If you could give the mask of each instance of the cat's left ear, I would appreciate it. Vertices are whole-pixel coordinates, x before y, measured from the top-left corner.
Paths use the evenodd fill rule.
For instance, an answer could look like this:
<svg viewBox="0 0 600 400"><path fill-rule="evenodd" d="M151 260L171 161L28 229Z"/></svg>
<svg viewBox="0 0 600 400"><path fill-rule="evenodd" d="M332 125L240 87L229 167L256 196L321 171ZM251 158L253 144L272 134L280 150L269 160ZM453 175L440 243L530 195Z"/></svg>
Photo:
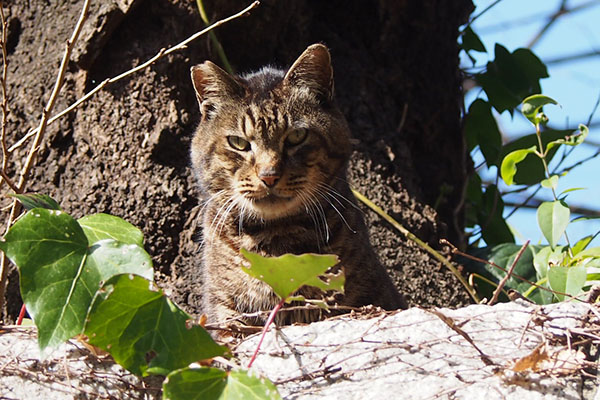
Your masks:
<svg viewBox="0 0 600 400"><path fill-rule="evenodd" d="M287 72L284 79L284 83L292 86L301 87L307 87L312 91L316 93L321 100L328 103L332 101L334 89L333 70L331 64L331 58L327 47L321 44L313 44L306 49L294 63Z"/></svg>
<svg viewBox="0 0 600 400"><path fill-rule="evenodd" d="M210 61L205 61L204 63L191 67L191 76L193 84L199 104L203 119L210 118L215 113L219 106L230 99L238 97L243 95L244 90L238 82L230 75L225 71Z"/></svg>

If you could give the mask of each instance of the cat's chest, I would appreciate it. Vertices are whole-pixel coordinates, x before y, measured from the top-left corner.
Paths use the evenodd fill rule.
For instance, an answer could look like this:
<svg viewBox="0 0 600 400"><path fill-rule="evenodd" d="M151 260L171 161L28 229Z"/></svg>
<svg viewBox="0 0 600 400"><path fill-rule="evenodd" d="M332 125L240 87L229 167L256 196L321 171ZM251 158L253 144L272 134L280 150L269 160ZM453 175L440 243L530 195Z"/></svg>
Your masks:
<svg viewBox="0 0 600 400"><path fill-rule="evenodd" d="M320 252L322 246L315 235L315 231L302 225L296 225L283 222L280 224L272 224L247 230L238 237L239 241L240 247L265 254L271 256L278 256L286 253L299 254Z"/></svg>

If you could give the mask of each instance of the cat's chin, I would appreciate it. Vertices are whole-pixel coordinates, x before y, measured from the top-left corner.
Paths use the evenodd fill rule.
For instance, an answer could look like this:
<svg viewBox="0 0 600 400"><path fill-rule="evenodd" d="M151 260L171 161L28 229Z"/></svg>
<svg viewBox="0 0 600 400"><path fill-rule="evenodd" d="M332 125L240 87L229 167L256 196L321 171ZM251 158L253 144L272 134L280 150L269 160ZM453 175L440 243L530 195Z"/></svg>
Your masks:
<svg viewBox="0 0 600 400"><path fill-rule="evenodd" d="M302 203L300 199L296 197L281 197L273 195L269 195L260 199L256 199L250 203L250 207L255 213L256 215L265 220L272 220L287 217L298 213Z"/></svg>

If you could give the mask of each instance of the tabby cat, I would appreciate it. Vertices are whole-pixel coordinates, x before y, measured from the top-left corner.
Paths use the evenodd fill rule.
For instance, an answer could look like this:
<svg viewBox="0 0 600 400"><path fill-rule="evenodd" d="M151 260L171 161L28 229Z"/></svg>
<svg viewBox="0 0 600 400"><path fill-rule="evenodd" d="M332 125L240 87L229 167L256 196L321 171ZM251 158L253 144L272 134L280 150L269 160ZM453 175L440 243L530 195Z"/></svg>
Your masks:
<svg viewBox="0 0 600 400"><path fill-rule="evenodd" d="M404 299L397 291L371 248L362 214L355 204L346 177L346 169L351 149L347 123L333 101L333 73L328 49L319 43L307 48L287 72L269 67L248 75L233 77L209 61L191 68L191 74L201 113L201 121L192 142L191 155L194 170L199 180L205 202L201 218L204 238L202 251L203 307L210 323L222 323L241 314L272 309L279 301L267 285L245 274L240 267L243 261L240 251L241 247L268 256L277 256L287 253L332 253L337 255L346 277L345 294L339 303L350 306L376 305L389 310L407 307ZM320 317L309 312L282 313L280 323L309 322ZM316 288L303 287L299 293L310 298L321 295Z"/></svg>

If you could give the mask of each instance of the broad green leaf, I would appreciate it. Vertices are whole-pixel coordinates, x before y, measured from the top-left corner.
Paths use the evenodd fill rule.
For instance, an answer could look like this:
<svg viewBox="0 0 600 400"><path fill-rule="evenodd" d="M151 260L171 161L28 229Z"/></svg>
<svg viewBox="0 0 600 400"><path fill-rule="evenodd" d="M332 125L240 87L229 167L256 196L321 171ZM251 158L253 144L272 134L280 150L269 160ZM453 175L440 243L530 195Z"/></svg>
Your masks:
<svg viewBox="0 0 600 400"><path fill-rule="evenodd" d="M106 239L97 242L90 246L88 250L88 255L85 261L85 268L92 268L97 270L101 281L105 281L116 275L125 273L136 274L148 280L153 280L153 274L152 261L150 255L141 247L135 244L127 244L110 239Z"/></svg>
<svg viewBox="0 0 600 400"><path fill-rule="evenodd" d="M227 387L225 388L223 400L252 399L270 399L275 400L281 398L275 386L267 379L255 376L249 371L238 370L230 372Z"/></svg>
<svg viewBox="0 0 600 400"><path fill-rule="evenodd" d="M586 249L590 242L594 239L595 235L589 235L581 239L573 246L572 251L574 256L576 256L581 252Z"/></svg>
<svg viewBox="0 0 600 400"><path fill-rule="evenodd" d="M78 221L88 239L89 243L94 243L100 240L107 239L113 239L126 244L135 244L139 246L143 246L143 234L140 230L128 222L118 217L111 215L100 213L81 217Z"/></svg>
<svg viewBox="0 0 600 400"><path fill-rule="evenodd" d="M478 223L481 228L483 238L487 244L491 246L502 243L514 242L514 237L503 217L504 203L495 185L489 185L482 197L481 207L478 214Z"/></svg>
<svg viewBox="0 0 600 400"><path fill-rule="evenodd" d="M461 35L462 39L461 46L463 50L467 51L467 52L471 50L479 52L486 52L485 46L481 41L478 35L474 32L470 26L467 26L464 30Z"/></svg>
<svg viewBox="0 0 600 400"><path fill-rule="evenodd" d="M550 142L547 145L547 149L549 150L556 146L562 145L562 144L570 146L576 146L582 143L585 139L589 133L588 128L584 125L580 125L579 130L580 132L574 135L569 135L562 139L558 139Z"/></svg>
<svg viewBox="0 0 600 400"><path fill-rule="evenodd" d="M39 346L44 353L47 348L54 348L66 340L82 332L86 316L94 295L103 281L118 273L134 273L152 277L152 264L146 252L138 246L123 245L110 240L101 241L90 247L82 229L75 219L62 211L37 208L30 211L10 229L0 247L19 269L21 294L30 315L34 320L38 329Z"/></svg>
<svg viewBox="0 0 600 400"><path fill-rule="evenodd" d="M562 201L556 201L552 202L544 202L538 207L537 214L538 224L544 236L552 248L555 248L569 223L570 211L567 205Z"/></svg>
<svg viewBox="0 0 600 400"><path fill-rule="evenodd" d="M175 370L169 374L163 383L163 400L206 400L221 399L224 390L227 385L228 373L223 370L215 368L186 368Z"/></svg>
<svg viewBox="0 0 600 400"><path fill-rule="evenodd" d="M228 372L214 368L185 368L171 372L163 384L163 399L168 400L236 400L240 399L277 400L281 398L275 386L267 379L254 376L247 371L239 370Z"/></svg>
<svg viewBox="0 0 600 400"><path fill-rule="evenodd" d="M520 104L522 99L528 96L541 91L539 80L548 77L547 68L529 49L518 49L511 53L502 45L496 44L495 49L494 60L488 63L485 72L476 75L476 79L486 93L490 103L499 113L508 110L512 115L512 110Z"/></svg>
<svg viewBox="0 0 600 400"><path fill-rule="evenodd" d="M541 92L541 89L539 81L544 78L548 78L549 76L546 65L530 50L525 48L517 48L512 54L514 59L519 66L521 71L526 78L527 84L527 88L523 88L523 93L527 92L529 93L537 93Z"/></svg>
<svg viewBox="0 0 600 400"><path fill-rule="evenodd" d="M517 172L517 164L524 160L526 157L528 155L536 152L536 147L532 145L532 147L525 149L516 150L506 155L502 161L501 168L501 175L503 179L508 186L512 185L514 181L514 177Z"/></svg>
<svg viewBox="0 0 600 400"><path fill-rule="evenodd" d="M340 282L339 275L325 274L328 269L339 262L337 256L333 255L306 254L300 255L286 254L279 257L264 257L246 250L242 248L241 253L251 264L249 268L242 266L242 270L251 276L267 283L280 298L284 299L291 295L304 285L316 286L324 290L334 290L343 291L343 278ZM325 277L326 281L322 280L319 276Z"/></svg>
<svg viewBox="0 0 600 400"><path fill-rule="evenodd" d="M9 196L13 197L19 200L25 209L30 210L37 208L42 208L54 210L61 210L60 205L53 199L49 196L44 194L34 193L30 193L26 194L10 194Z"/></svg>
<svg viewBox="0 0 600 400"><path fill-rule="evenodd" d="M524 160L519 163L519 167L517 172L513 179L514 183L518 184L533 185L538 183L545 178L545 171L542 163L539 157L535 154L529 154ZM533 146L537 149L538 143L537 135L534 133L522 137L504 145L502 151L501 158L516 150L529 148ZM563 138L573 132L570 130L557 130L547 129L542 132L541 138L544 149L550 141ZM552 148L547 152L546 159L549 163L555 155L558 148Z"/></svg>
<svg viewBox="0 0 600 400"><path fill-rule="evenodd" d="M549 178L545 179L542 181L541 182L541 186L545 188L552 189L556 189L558 185L559 178L557 175L553 175Z"/></svg>
<svg viewBox="0 0 600 400"><path fill-rule="evenodd" d="M100 295L95 298L84 332L89 338L90 343L110 352L115 361L133 373L140 375L161 374L165 375L176 369L186 367L190 363L225 354L226 349L216 344L205 330L197 325L188 326L192 318L167 299L160 290L152 290L148 281L138 276L126 274L113 277L105 285Z"/></svg>
<svg viewBox="0 0 600 400"><path fill-rule="evenodd" d="M546 278L546 284L542 285L543 287L550 288L547 282L548 276L549 267L561 265L564 261L565 256L564 247L560 247L560 246L553 250L549 245L540 249L534 256L533 263L536 270L536 281L538 282ZM553 302L554 298L553 294L547 290L536 289L529 298L533 300L538 304L550 304Z"/></svg>
<svg viewBox="0 0 600 400"><path fill-rule="evenodd" d="M500 155L502 148L502 138L495 119L493 117L489 103L481 99L477 99L470 105L465 124L465 134L469 152L478 145L485 159L488 166L498 165Z"/></svg>
<svg viewBox="0 0 600 400"><path fill-rule="evenodd" d="M553 99L547 96L539 94L537 94L528 97L523 101L521 111L524 116L531 122L536 125L542 122L539 115L543 106L550 104L558 105L558 103Z"/></svg>
<svg viewBox="0 0 600 400"><path fill-rule="evenodd" d="M548 274L549 283L552 290L570 295L571 296L575 296L580 294L587 279L586 267L582 266L575 266L573 267L553 267L549 269ZM555 294L559 301L563 301L566 296L556 293Z"/></svg>
<svg viewBox="0 0 600 400"><path fill-rule="evenodd" d="M19 270L21 295L29 313L38 328L38 342L43 354L47 348L54 348L75 335L81 333L86 313L95 292L99 287L100 277L98 271L94 269L89 271L83 267L87 251L87 240L80 227L72 217L61 211L42 208L35 208L24 215L9 231L1 243L0 247Z"/></svg>

